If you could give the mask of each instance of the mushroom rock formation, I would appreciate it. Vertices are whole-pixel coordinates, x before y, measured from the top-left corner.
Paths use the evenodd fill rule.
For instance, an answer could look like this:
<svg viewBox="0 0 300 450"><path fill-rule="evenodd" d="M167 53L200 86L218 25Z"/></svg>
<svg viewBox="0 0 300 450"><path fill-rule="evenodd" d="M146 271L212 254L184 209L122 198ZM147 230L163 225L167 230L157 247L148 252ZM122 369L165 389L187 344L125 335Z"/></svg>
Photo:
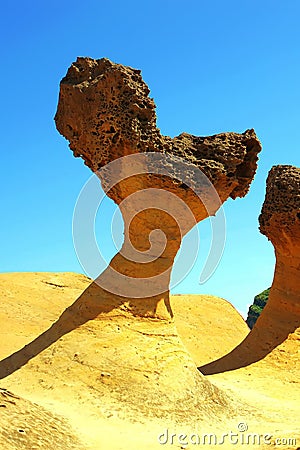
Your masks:
<svg viewBox="0 0 300 450"><path fill-rule="evenodd" d="M152 99L148 97L149 91L138 70L113 63L107 59L94 60L89 58L79 58L71 66L61 82L58 108L55 118L57 129L69 142L75 156L81 156L89 168L99 176L105 191L119 206L125 223L125 235L123 247L111 262L107 273L97 281L106 284L120 284L122 274L127 283L117 293L125 297L152 297L156 290L154 286L160 283L158 294L168 291L171 268L183 236L198 222L215 213L227 198L243 197L247 192L256 170L257 155L261 147L253 129L242 134L227 133L206 137L198 137L184 133L172 139L161 135L156 125L155 105ZM148 314L155 314L152 305ZM146 278L147 282L137 282Z"/></svg>
<svg viewBox="0 0 300 450"><path fill-rule="evenodd" d="M211 363L201 367L200 371L205 374L211 374L236 369L250 364L262 359L267 355L276 357L276 347L283 343L287 348L287 341L299 340L300 332L300 205L300 168L286 165L279 165L272 168L269 173L267 180L266 196L259 219L261 233L265 235L272 243L275 250L276 262L274 278L267 303L252 330L242 343L227 355Z"/></svg>
<svg viewBox="0 0 300 450"><path fill-rule="evenodd" d="M120 208L124 221L124 244L107 268L78 300L67 310L72 323L82 323L93 318L97 319L98 333L109 343L103 356L111 365L105 369L111 374L109 384L110 394L122 391L122 401L132 405L133 400L139 410L147 404L147 411L154 409L164 415L171 412L198 415L204 410L216 413L212 405L224 405L228 399L200 374L181 342L174 326L169 298L169 285L172 266L183 236L198 222L215 213L227 198L243 197L247 192L256 170L257 154L262 148L253 129L242 134L226 133L205 137L198 137L185 133L173 138L161 135L157 127L154 101L148 95L150 90L142 79L140 71L103 59L78 58L61 81L58 107L55 120L58 131L70 142L70 147L76 157L82 157L86 165L99 177L105 192ZM113 322L109 329L107 324L109 318Z"/></svg>

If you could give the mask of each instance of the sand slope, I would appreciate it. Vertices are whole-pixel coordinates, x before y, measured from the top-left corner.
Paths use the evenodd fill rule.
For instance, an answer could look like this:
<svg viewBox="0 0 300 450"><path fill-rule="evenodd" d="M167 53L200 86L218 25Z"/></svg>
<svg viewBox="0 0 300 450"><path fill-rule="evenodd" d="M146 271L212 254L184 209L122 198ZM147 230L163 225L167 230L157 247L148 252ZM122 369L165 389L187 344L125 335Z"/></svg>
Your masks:
<svg viewBox="0 0 300 450"><path fill-rule="evenodd" d="M214 420L207 404L208 413L196 422L188 424L188 417L172 421L171 415L165 420L164 410L145 418L152 406L147 398L143 400L145 412L144 419L133 413L134 409L125 411L120 400L126 393L120 392L113 397L106 395L110 391L117 392L121 383L114 382L119 379L110 373L108 354L104 346L114 347L114 343L99 337L98 321L90 321L61 337L23 366L1 380L1 387L8 389L17 395L34 417L28 425L32 429L38 426L43 437L47 443L47 427L36 425L33 419L39 414L46 419L48 413L56 425L57 435L53 434L56 448L60 448L60 433L65 433L70 443L63 448L81 448L79 441L84 442L84 448L96 450L106 448L114 450L133 449L180 448L178 440L172 445L160 445L156 437L166 429L189 432L236 430L239 422L247 422L250 431L270 433L277 438L297 439L300 446L299 409L300 392L299 381L299 336L297 332L263 360L245 368L207 377L230 398L230 408L236 407ZM82 275L70 273L18 273L0 275L0 291L2 302L0 317L1 346L0 353L1 360L28 344L52 325L66 308L73 303L90 284L90 280ZM247 335L248 329L241 317L227 301L210 296L172 296L171 302L175 317L175 325L184 344L189 351L196 365L204 364L229 352ZM28 441L18 441L20 432L11 429L9 444L4 431L0 437L0 448L17 449L38 448ZM140 383L142 373L146 384L145 369L150 362L146 361L144 367L134 373L120 368L121 375L127 374L128 392L132 392L135 383ZM0 428L7 429L7 417L0 408ZM285 449L294 449L298 447L293 444L284 446ZM198 406L200 411L205 410L206 404ZM228 444L221 448L238 448ZM115 341L115 349L119 346L122 341ZM164 351L168 351L168 343L164 343ZM49 443L40 448L52 448ZM170 377L174 376L170 365ZM11 427L16 427L15 422L11 422ZM182 405L183 414L187 409ZM192 445L185 448L196 448Z"/></svg>

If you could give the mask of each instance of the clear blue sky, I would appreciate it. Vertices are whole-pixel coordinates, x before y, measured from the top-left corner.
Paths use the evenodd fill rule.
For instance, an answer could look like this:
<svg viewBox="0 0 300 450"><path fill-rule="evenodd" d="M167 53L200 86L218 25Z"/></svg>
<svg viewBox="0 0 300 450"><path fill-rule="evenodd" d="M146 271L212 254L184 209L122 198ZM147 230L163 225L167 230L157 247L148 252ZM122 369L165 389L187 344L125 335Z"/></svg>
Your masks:
<svg viewBox="0 0 300 450"><path fill-rule="evenodd" d="M142 69L143 77L148 84L157 106L158 125L163 133L173 136L183 131L198 135L206 135L226 131L242 132L248 128L254 128L263 145L257 174L247 198L226 202L227 240L224 255L215 273L207 283L199 285L199 275L210 237L209 223L199 225L203 248L194 268L174 292L209 293L219 295L231 301L240 311L245 311L253 296L271 284L274 266L273 247L258 231L258 219L265 192L265 182L268 171L273 164L291 164L300 166L299 132L300 116L300 30L299 26L300 4L299 0L203 1L199 0L103 1L98 0L45 2L29 0L25 2L18 0L10 3L2 1L0 18L1 50L1 174L0 271L82 271L73 248L72 237L72 215L77 196L90 173L81 160L73 158L67 143L56 131L53 119L56 109L60 80L76 56L107 57L116 62ZM115 250L110 236L110 219L115 207L107 200L96 223L99 243L109 260ZM190 249L187 242L182 251L188 256Z"/></svg>

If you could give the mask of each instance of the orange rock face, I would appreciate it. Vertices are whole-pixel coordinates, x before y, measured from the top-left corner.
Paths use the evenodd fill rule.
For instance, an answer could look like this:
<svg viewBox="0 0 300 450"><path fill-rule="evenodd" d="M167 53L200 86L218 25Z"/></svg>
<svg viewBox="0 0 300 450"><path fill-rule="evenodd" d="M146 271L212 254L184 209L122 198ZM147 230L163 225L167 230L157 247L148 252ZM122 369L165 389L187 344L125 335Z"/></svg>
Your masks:
<svg viewBox="0 0 300 450"><path fill-rule="evenodd" d="M251 332L240 345L229 354L218 360L199 369L205 374L210 374L239 368L260 360L270 353L280 344L287 339L293 339L299 335L300 319L300 169L292 166L274 166L268 174L266 195L261 214L259 218L260 230L272 243L275 250L276 264L274 277L267 304Z"/></svg>
<svg viewBox="0 0 300 450"><path fill-rule="evenodd" d="M268 334L267 343L274 345L279 343L300 326L300 169L292 166L276 166L271 169L267 181L266 197L259 220L260 224L260 230L272 243L275 249L276 263L274 278L268 301L262 318L258 320L257 329L262 330L266 329Z"/></svg>
<svg viewBox="0 0 300 450"><path fill-rule="evenodd" d="M79 58L71 66L61 82L58 108L55 119L58 130L68 139L74 155L82 157L91 170L97 174L107 195L119 205L125 223L124 243L120 252L114 257L106 271L96 281L108 291L131 299L136 298L151 298L147 314L154 315L157 303L162 297L167 298L172 265L184 235L199 221L214 214L228 197L234 198L246 195L256 170L257 155L261 147L253 129L242 134L227 133L206 137L198 137L184 133L172 139L161 135L157 127L154 101L148 96L149 89L143 80L139 70L113 63L107 59L94 60L89 58ZM165 309L167 317L171 313Z"/></svg>
<svg viewBox="0 0 300 450"><path fill-rule="evenodd" d="M153 99L149 98L149 89L141 76L141 71L112 62L105 58L97 60L86 58L79 58L71 66L61 82L59 100L55 121L59 132L69 140L74 156L83 158L86 165L96 172L111 161L129 154L148 152L162 152L183 158L206 173L214 185L222 182L219 195L225 190L225 195L234 198L246 194L256 170L257 153L262 149L253 130L247 130L244 134L226 133L208 137L198 137L184 133L172 139L167 136L162 136L156 125L155 105ZM114 195L114 200L118 202L124 198L120 193ZM174 175L178 174L179 168L174 165Z"/></svg>
<svg viewBox="0 0 300 450"><path fill-rule="evenodd" d="M85 323L92 320L97 328L97 336L108 343L101 360L110 362L106 371L112 374L107 385L103 383L103 396L145 414L197 418L204 414L214 417L224 410L231 411L232 403L230 399L201 375L179 338L174 322L169 296L169 285L172 266L183 237L198 221L215 214L227 197L236 198L246 194L256 170L257 154L262 148L253 129L242 134L227 133L206 137L197 137L184 133L172 139L161 135L156 125L155 104L148 96L149 90L138 70L113 63L106 59L78 58L61 82L58 108L55 119L59 132L67 138L75 156L83 158L86 164L99 178L105 192L119 207L124 220L124 243L107 268L60 318L55 327L55 336L63 330L83 328ZM40 349L40 342L33 345Z"/></svg>

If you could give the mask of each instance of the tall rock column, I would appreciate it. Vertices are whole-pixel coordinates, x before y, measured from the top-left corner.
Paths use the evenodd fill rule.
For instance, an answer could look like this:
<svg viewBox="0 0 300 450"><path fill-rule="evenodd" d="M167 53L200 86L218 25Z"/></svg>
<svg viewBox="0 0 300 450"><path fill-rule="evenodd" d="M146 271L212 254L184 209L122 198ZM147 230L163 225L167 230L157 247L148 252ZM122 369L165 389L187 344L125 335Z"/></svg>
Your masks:
<svg viewBox="0 0 300 450"><path fill-rule="evenodd" d="M268 335L267 344L273 347L275 343L279 343L300 326L300 168L286 165L279 165L272 168L268 176L266 196L259 219L261 232L271 241L275 249L276 263L273 283L270 292L268 301L262 318L258 320L257 328Z"/></svg>
<svg viewBox="0 0 300 450"><path fill-rule="evenodd" d="M252 330L242 343L230 353L222 358L200 368L202 373L209 374L231 370L248 365L262 359L269 354L280 344L291 337L294 332L300 327L300 168L286 165L279 165L272 168L268 175L267 182L266 196L259 219L260 230L272 243L275 249L276 263L273 282L270 291L268 301Z"/></svg>

